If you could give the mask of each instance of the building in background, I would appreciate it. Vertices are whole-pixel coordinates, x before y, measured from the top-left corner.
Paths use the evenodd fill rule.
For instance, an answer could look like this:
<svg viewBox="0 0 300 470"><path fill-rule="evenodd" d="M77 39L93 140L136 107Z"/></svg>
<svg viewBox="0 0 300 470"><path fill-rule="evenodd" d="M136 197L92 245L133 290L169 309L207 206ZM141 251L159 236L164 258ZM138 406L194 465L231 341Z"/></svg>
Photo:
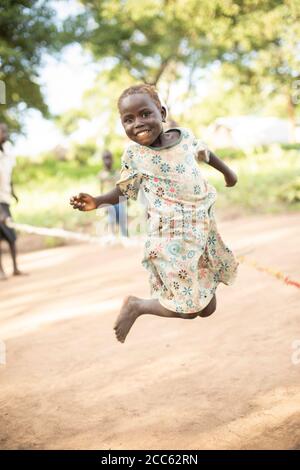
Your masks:
<svg viewBox="0 0 300 470"><path fill-rule="evenodd" d="M206 140L216 148L237 147L242 148L251 146L266 145L274 143L290 143L290 125L288 120L271 117L240 116L234 117L225 117L219 118L207 128L204 136ZM296 142L300 142L300 126L296 126Z"/></svg>

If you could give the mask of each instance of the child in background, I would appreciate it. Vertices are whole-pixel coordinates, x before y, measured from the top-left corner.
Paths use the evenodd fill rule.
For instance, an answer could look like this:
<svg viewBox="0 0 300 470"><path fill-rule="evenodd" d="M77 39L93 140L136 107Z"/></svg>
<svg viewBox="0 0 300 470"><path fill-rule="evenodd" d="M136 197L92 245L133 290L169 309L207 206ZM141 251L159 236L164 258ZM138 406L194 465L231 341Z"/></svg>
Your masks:
<svg viewBox="0 0 300 470"><path fill-rule="evenodd" d="M118 106L123 127L127 135L132 142L124 152L122 159L121 177L112 191L96 197L83 193L71 198L70 202L73 208L83 211L93 210L105 204L116 204L121 196L125 195L129 198L136 199L141 185L148 200L148 237L146 241L142 263L149 272L150 277L151 299L145 299L129 295L125 298L114 328L119 341L124 342L129 331L137 318L145 314L171 318L190 319L210 316L216 309L216 289L219 283L232 284L236 276L238 264L232 252L223 242L217 228L214 216L214 206L216 199L216 190L203 177L200 171L199 162L205 162L219 171L224 175L226 186L234 186L237 181L236 174L187 129L179 127L163 130L166 114L156 91L152 86L143 84L128 88L120 96Z"/></svg>
<svg viewBox="0 0 300 470"><path fill-rule="evenodd" d="M9 140L9 135L7 125L4 123L0 123L0 281L7 279L2 264L2 253L1 240L5 240L8 244L13 264L13 275L18 276L24 274L19 269L17 263L16 238L16 233L14 229L9 226L8 222L11 218L10 205L13 197L18 203L18 199L14 191L12 179L12 174L15 164L15 160Z"/></svg>
<svg viewBox="0 0 300 470"><path fill-rule="evenodd" d="M113 168L113 155L109 150L105 150L102 155L103 165L103 170L99 171L98 177L100 184L100 192L102 193L106 192L114 187L120 176L118 171ZM108 223L112 234L114 234L116 230L116 226L120 227L122 236L128 236L127 226L126 207L123 201L114 205L110 205L107 207Z"/></svg>

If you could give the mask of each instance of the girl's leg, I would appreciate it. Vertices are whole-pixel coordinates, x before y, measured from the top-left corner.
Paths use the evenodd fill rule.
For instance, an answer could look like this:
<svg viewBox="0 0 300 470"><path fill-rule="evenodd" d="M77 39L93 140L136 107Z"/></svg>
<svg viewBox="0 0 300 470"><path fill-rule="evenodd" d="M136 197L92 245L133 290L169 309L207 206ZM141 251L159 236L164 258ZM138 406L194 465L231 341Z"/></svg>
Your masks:
<svg viewBox="0 0 300 470"><path fill-rule="evenodd" d="M121 310L114 327L117 339L122 343L125 341L126 337L137 318L144 314L149 314L169 318L193 319L197 317L200 312L189 314L181 314L167 309L160 304L158 300L154 299L143 299L132 296L127 296L124 300Z"/></svg>

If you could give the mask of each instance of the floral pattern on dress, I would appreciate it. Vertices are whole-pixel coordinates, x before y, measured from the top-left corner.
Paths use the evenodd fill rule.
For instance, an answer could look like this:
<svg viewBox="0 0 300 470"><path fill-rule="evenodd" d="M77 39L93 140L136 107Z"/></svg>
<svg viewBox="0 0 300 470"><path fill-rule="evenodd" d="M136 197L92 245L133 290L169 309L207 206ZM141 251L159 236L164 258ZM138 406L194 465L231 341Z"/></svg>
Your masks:
<svg viewBox="0 0 300 470"><path fill-rule="evenodd" d="M204 179L201 173L199 162L209 162L209 150L203 142L195 138L190 130L180 128L181 139L172 146L158 149L131 143L122 156L121 176L117 184L123 194L129 198L137 199L139 189L142 187L148 203L149 218L148 223L148 235L145 245L142 263L149 273L151 296L157 299L167 309L185 314L202 311L212 298L219 283L232 284L236 278L238 264L232 252L224 243L217 229L214 214L214 206L217 196L215 188Z"/></svg>

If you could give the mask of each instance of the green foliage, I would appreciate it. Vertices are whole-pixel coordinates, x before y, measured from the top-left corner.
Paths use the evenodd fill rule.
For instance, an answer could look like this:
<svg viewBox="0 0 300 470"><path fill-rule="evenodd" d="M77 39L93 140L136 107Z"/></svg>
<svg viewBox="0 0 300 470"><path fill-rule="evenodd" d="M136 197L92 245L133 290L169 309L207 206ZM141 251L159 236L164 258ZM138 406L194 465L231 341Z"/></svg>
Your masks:
<svg viewBox="0 0 300 470"><path fill-rule="evenodd" d="M80 164L78 165L84 166L82 165L87 165L95 153L97 148L95 143L93 142L86 142L82 144L75 144L73 145L68 153L67 158L74 160Z"/></svg>
<svg viewBox="0 0 300 470"><path fill-rule="evenodd" d="M268 104L274 99L282 116L286 116L290 120L294 130L299 100L296 95L295 83L300 77L299 73L300 59L300 36L297 24L299 18L300 6L299 0L252 2L254 8L250 12L246 12L248 2L243 3L236 18L237 22L231 33L231 51L223 56L221 68L224 77L231 82L231 87L244 90L251 90L252 98L257 100L256 108L261 106L261 102ZM245 14L241 14L244 9Z"/></svg>
<svg viewBox="0 0 300 470"><path fill-rule="evenodd" d="M138 81L157 84L168 103L170 113L175 120L196 130L202 125L208 125L218 117L252 113L287 117L295 124L298 108L295 83L299 77L300 37L297 25L300 9L299 0L235 1L203 0L200 5L198 0L146 0L138 4L133 0L108 0L100 2L96 0L82 0L85 10L86 33L82 38L82 45L93 54L95 60L102 61L103 68L92 90L86 95L81 109L72 111L62 118L61 125L68 132L75 129L84 113L87 120L101 114L105 123L101 130L105 146L114 145L116 125L118 119L116 101L122 89ZM173 111L172 88L181 88L184 82L184 90L179 98L183 106L183 112ZM204 98L199 93L199 82L204 79L211 85Z"/></svg>
<svg viewBox="0 0 300 470"><path fill-rule="evenodd" d="M300 210L300 204L296 197L289 198L285 197L288 189L296 193L299 182L299 156L298 151L292 150L287 151L283 150L279 147L269 146L259 153L256 151L248 152L245 158L232 161L228 161L229 166L234 169L238 176L238 184L233 188L225 188L223 176L206 166L202 167L205 175L212 184L216 187L218 194L217 207L221 210L229 210L236 209L243 212L250 213L275 213L279 212Z"/></svg>
<svg viewBox="0 0 300 470"><path fill-rule="evenodd" d="M93 26L83 43L94 54L95 58L112 58L114 65L111 69L111 78L116 78L125 71L129 71L130 75L136 80L157 83L165 69L173 62L188 62L190 58L187 47L191 37L194 33L192 29L187 27L188 16L186 13L189 8L194 14L194 19L198 8L195 1L184 2L166 2L159 0L144 0L141 4L131 0L122 2L114 0L100 2L96 0L83 0L92 21ZM202 15L198 15L199 28L205 29L205 19Z"/></svg>
<svg viewBox="0 0 300 470"><path fill-rule="evenodd" d="M291 144L281 144L281 148L284 150L298 150L299 152L300 148L300 143L295 143Z"/></svg>
<svg viewBox="0 0 300 470"><path fill-rule="evenodd" d="M88 178L95 174L99 171L99 164L89 164L83 165L77 160L59 161L52 156L54 155L49 152L42 155L39 162L33 162L24 157L18 157L18 162L16 170L14 172L14 181L16 185L22 185L26 186L30 181L33 184L45 184L55 179L61 184L65 181L67 185L69 182Z"/></svg>
<svg viewBox="0 0 300 470"><path fill-rule="evenodd" d="M292 22L297 18L298 7L296 2L270 0L262 2L229 0L225 2L218 0L203 0L200 5L198 0L145 0L139 4L134 0L119 1L113 0L100 2L96 0L81 0L90 18L91 27L83 43L91 50L96 58L110 57L115 62L111 70L114 78L124 70L128 70L134 79L157 83L171 63L185 64L189 67L203 67L218 60L232 64L239 64L239 68L247 73L247 83L251 79L255 85L255 71L248 67L249 61L256 61L251 52L259 52L267 49L271 51L274 45L273 65L279 46L278 38L283 38L288 42L293 39L289 29L293 26L293 34L297 33L296 25Z"/></svg>
<svg viewBox="0 0 300 470"><path fill-rule="evenodd" d="M54 248L59 246L63 246L65 243L66 242L62 239L55 237L47 236L44 238L44 242L45 248Z"/></svg>
<svg viewBox="0 0 300 470"><path fill-rule="evenodd" d="M84 119L88 122L97 122L98 128L96 133L97 139L98 159L101 159L101 152L105 149L109 148L118 159L121 154L124 147L124 137L120 136L117 127L119 119L119 115L117 107L117 100L124 88L135 82L128 73L124 72L115 80L111 80L109 73L104 71L97 78L93 87L86 92L83 97L80 109L73 109L61 116L58 122L64 132L71 132L80 127ZM73 158L75 152L71 152L70 158Z"/></svg>
<svg viewBox="0 0 300 470"><path fill-rule="evenodd" d="M90 222L94 217L90 214L83 214L78 211L72 210L69 204L69 198L73 195L81 191L95 193L99 192L97 179L96 176L99 171L99 165L80 165L78 161L73 160L67 161L58 161L49 153L42 155L44 159L38 162L32 162L27 158L19 157L17 166L14 172L15 189L19 197L19 202L14 209L14 215L17 221L20 222L39 226L65 228L66 229L84 228L85 224Z"/></svg>
<svg viewBox="0 0 300 470"><path fill-rule="evenodd" d="M77 129L77 125L79 120L82 119L87 119L88 115L87 111L81 108L79 109L70 109L64 113L58 116L56 116L55 121L59 128L63 131L65 135L69 135Z"/></svg>
<svg viewBox="0 0 300 470"><path fill-rule="evenodd" d="M12 0L2 0L0 6L0 80L4 81L6 86L6 104L0 106L0 121L7 122L11 130L20 130L22 117L26 109L34 108L40 111L44 116L49 117L49 111L43 97L39 82L39 72L45 52L58 53L63 46L73 41L79 31L78 26L78 19L69 18L65 24L58 24L55 11L47 0L27 0L20 2Z"/></svg>
<svg viewBox="0 0 300 470"><path fill-rule="evenodd" d="M39 86L39 71L45 51L58 54L64 45L76 40L92 53L97 62L101 61L102 69L93 89L85 95L83 105L79 110L71 110L55 119L59 126L68 135L76 130L82 119L90 120L100 115L102 119L99 129L103 138L103 147L113 147L114 151L120 147L121 139L116 133L117 116L116 101L123 88L139 81L157 84L164 92L164 97L172 99L171 88L185 83L185 90L181 96L185 111L178 115L179 122L195 129L208 124L221 115L246 114L250 112L274 112L282 117L286 116L295 124L299 106L295 84L299 78L300 37L298 23L300 15L300 0L267 0L263 2L256 0L239 1L235 0L170 0L145 0L139 3L135 0L81 0L85 12L74 18L68 17L62 25L58 23L52 4L44 0L27 0L23 2L3 0L0 6L0 54L1 58L0 79L5 81L7 90L7 106L0 106L0 118L8 122L11 129L18 129L24 112L29 108L39 109L45 116L50 116ZM198 85L204 76L212 85L204 98L200 96ZM85 147L78 150L79 160L83 163L89 159L89 149ZM172 103L168 102L172 114Z"/></svg>
<svg viewBox="0 0 300 470"><path fill-rule="evenodd" d="M215 152L219 158L226 160L231 160L242 159L246 157L245 153L242 149L232 148L220 148L215 151Z"/></svg>
<svg viewBox="0 0 300 470"><path fill-rule="evenodd" d="M278 190L278 196L281 200L290 204L300 202L300 176L298 176L298 177L288 183L281 185Z"/></svg>

